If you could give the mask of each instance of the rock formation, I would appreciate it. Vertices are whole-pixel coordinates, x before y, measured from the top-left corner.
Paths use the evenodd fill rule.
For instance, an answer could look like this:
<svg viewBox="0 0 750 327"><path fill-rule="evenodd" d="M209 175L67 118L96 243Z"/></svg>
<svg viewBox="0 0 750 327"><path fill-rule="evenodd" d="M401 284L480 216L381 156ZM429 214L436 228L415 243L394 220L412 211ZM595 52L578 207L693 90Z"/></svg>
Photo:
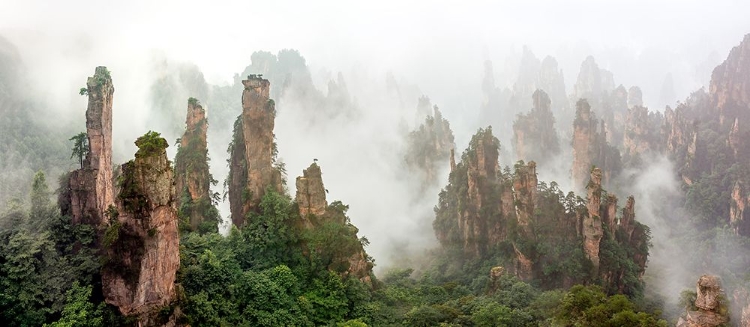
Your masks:
<svg viewBox="0 0 750 327"><path fill-rule="evenodd" d="M750 202L750 198L746 192L743 182L735 181L731 194L730 209L730 218L729 220L730 226L736 234L746 236L750 235L750 216L749 218L750 212L746 212L746 207Z"/></svg>
<svg viewBox="0 0 750 327"><path fill-rule="evenodd" d="M218 224L219 220L218 213L212 203L210 189L211 183L215 182L209 171L207 141L207 129L208 125L204 110L196 98L189 98L186 122L186 129L180 141L178 150L175 159L175 177L176 203L181 219L187 220L191 230L198 230L204 220L209 226L205 226L207 230L218 231Z"/></svg>
<svg viewBox="0 0 750 327"><path fill-rule="evenodd" d="M583 238L583 242L584 252L593 265L593 274L598 276L600 261L599 254L600 246L600 242L604 234L603 231L604 225L600 213L602 189L601 185L602 177L602 171L598 168L591 170L591 178L587 188L587 198L586 213L581 215L579 219L580 234Z"/></svg>
<svg viewBox="0 0 750 327"><path fill-rule="evenodd" d="M110 75L106 67L97 67L94 75L87 80L88 107L86 111L86 121L88 144L88 151L83 162L82 168L70 173L68 182L69 188L66 193L68 197L61 200L62 214L71 216L73 224L87 224L98 226L104 223L104 213L113 203L112 168L112 105L114 89Z"/></svg>
<svg viewBox="0 0 750 327"><path fill-rule="evenodd" d="M614 88L614 83L612 73L600 68L592 56L588 56L582 63L573 91L574 99L587 99L594 111L601 115L602 104L603 100Z"/></svg>
<svg viewBox="0 0 750 327"><path fill-rule="evenodd" d="M596 134L597 123L596 119L592 116L591 108L587 101L581 99L577 104L576 117L574 124L574 129L572 145L574 158L572 170L572 179L576 185L581 185L588 175L592 164L592 160L590 151L591 145Z"/></svg>
<svg viewBox="0 0 750 327"><path fill-rule="evenodd" d="M696 290L695 311L689 311L678 320L677 327L710 327L721 326L728 322L728 302L725 294L721 287L721 282L718 277L709 275L702 275L697 283Z"/></svg>
<svg viewBox="0 0 750 327"><path fill-rule="evenodd" d="M308 215L323 216L326 212L326 208L328 204L326 200L326 190L323 184L320 167L316 163L312 163L307 169L303 170L303 175L296 178L296 200L300 211L300 215L304 220Z"/></svg>
<svg viewBox="0 0 750 327"><path fill-rule="evenodd" d="M449 203L440 203L438 207L443 207L447 213L446 217L438 216L434 224L438 240L445 244L461 243L461 247L467 254L477 257L486 254L488 244L481 240L487 240L491 243L498 242L505 238L505 223L499 218L492 223L479 217L479 213L500 216L503 205L512 207L512 192L510 198L506 198L509 203L504 203L491 197L493 193L500 192L503 188L498 160L499 150L499 140L492 135L492 130L489 126L487 129L481 129L472 138L468 148L461 157L461 161L451 173L449 177L451 187L455 187L456 191L449 193L456 198L448 201L457 201L461 197L464 205L455 212L449 207ZM509 193L511 188L507 187Z"/></svg>
<svg viewBox="0 0 750 327"><path fill-rule="evenodd" d="M628 109L625 124L625 128L623 146L624 156L631 159L635 157L649 153L658 151L662 142L661 126L663 125L663 117L660 113L650 112L647 108L640 106L634 106Z"/></svg>
<svg viewBox="0 0 750 327"><path fill-rule="evenodd" d="M488 127L480 130L472 138L467 149L452 169L448 184L440 194L433 225L437 238L443 247L462 250L462 257L455 260L492 258L493 262L503 263L508 271L525 280L545 280L556 288L600 279L609 290L630 294L636 290L638 281L643 273L648 252L648 228L634 220L634 200L630 197L618 225L617 198L611 194L606 194L602 187L603 171L594 168L587 190L587 200L580 199L571 192L566 197L553 181L548 185L537 180L535 162L518 162L513 173L507 168L501 171L498 165L498 142ZM554 271L548 269L564 260L583 260L574 265L595 268L585 272L589 277L567 275L562 269ZM633 254L628 257L635 265L622 265L621 258L612 258L614 252ZM566 248L567 257L562 258L546 249ZM573 253L582 259L573 259Z"/></svg>
<svg viewBox="0 0 750 327"><path fill-rule="evenodd" d="M565 110L569 107L565 87L564 76L561 69L559 69L557 61L552 56L547 56L542 60L539 73L539 79L537 84L537 88L543 90L548 94L551 101L551 108L556 111L561 110Z"/></svg>
<svg viewBox="0 0 750 327"><path fill-rule="evenodd" d="M591 107L585 99L580 99L576 105L576 117L573 123L574 128L572 144L573 148L573 154L572 177L574 184L578 187L582 187L589 176L592 166L599 167L602 171L603 185L608 185L610 180L621 170L621 161L619 151L610 145L606 140L606 132L604 127L604 123L599 121L591 110Z"/></svg>
<svg viewBox="0 0 750 327"><path fill-rule="evenodd" d="M283 184L280 170L274 166L277 152L273 131L275 116L275 103L269 97L270 84L267 80L251 75L248 80L243 80L244 89L242 95L242 103L243 111L235 125L234 138L230 147L230 174L228 182L228 188L231 212L233 224L237 226L244 225L247 214L256 208L267 189L279 192L283 192Z"/></svg>
<svg viewBox="0 0 750 327"><path fill-rule="evenodd" d="M174 203L174 175L166 154L167 141L154 132L150 132L135 141L138 148L135 159L122 166L122 173L118 180L119 194L116 201L116 209L108 209L109 225L104 235L103 242L105 260L102 269L102 287L106 302L117 307L124 316L138 316L139 325L148 326L158 324L154 320L161 309L169 305L175 298L175 284L176 272L180 265L179 246L178 219Z"/></svg>
<svg viewBox="0 0 750 327"><path fill-rule="evenodd" d="M439 179L439 173L449 158L451 150L455 147L454 140L454 136L449 123L442 115L438 107L434 106L432 115L428 114L422 124L408 135L406 153L404 159L412 173L420 175L418 179L421 183L420 194L422 194L431 186L435 186Z"/></svg>
<svg viewBox="0 0 750 327"><path fill-rule="evenodd" d="M742 121L748 121L750 116L750 82L747 78L750 74L750 34L747 34L739 45L733 48L724 62L715 68L712 74L709 90L712 105L718 112L720 124L732 124L737 116Z"/></svg>
<svg viewBox="0 0 750 327"><path fill-rule="evenodd" d="M363 244L357 237L358 229L350 223L340 202L336 202L329 207L326 198L327 191L323 185L321 169L316 163L312 163L307 169L303 170L303 176L297 177L296 182L297 191L295 199L299 209L299 213L305 229L312 230L326 228L326 224L333 224L343 227L347 241L343 243L353 245L335 249L328 269L341 271L343 276L353 276L370 285L373 263L365 252Z"/></svg>
<svg viewBox="0 0 750 327"><path fill-rule="evenodd" d="M520 160L533 160L546 161L559 154L560 150L559 142L557 132L555 128L555 119L550 107L551 101L545 92L541 90L536 90L533 95L533 107L528 114L519 114L513 124L513 146L516 153L516 158Z"/></svg>
<svg viewBox="0 0 750 327"><path fill-rule="evenodd" d="M537 193L537 186L538 182L536 172L536 163L532 161L527 165L519 164L516 169L513 179L513 194L519 237L525 240L533 240L535 237L531 225L534 218ZM520 278L526 280L533 278L533 253L527 249L522 249L519 244L513 243L516 259L516 275Z"/></svg>
<svg viewBox="0 0 750 327"><path fill-rule="evenodd" d="M642 93L641 89L637 86L633 86L628 89L627 94L627 106L630 108L637 106L643 106Z"/></svg>

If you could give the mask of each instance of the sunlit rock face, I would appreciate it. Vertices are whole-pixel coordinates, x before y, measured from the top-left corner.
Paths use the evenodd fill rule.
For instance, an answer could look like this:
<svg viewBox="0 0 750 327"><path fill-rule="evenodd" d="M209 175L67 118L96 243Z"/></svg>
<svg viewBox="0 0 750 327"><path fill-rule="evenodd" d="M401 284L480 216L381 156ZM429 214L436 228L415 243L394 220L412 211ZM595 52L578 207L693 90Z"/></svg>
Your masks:
<svg viewBox="0 0 750 327"><path fill-rule="evenodd" d="M233 224L237 226L244 225L247 214L256 209L267 188L281 193L283 189L281 173L274 165L277 151L274 139L275 102L269 98L270 83L266 80L252 75L247 80L243 80L244 89L242 95L242 113L235 124L234 138L231 146L230 171L228 186L230 205Z"/></svg>
<svg viewBox="0 0 750 327"><path fill-rule="evenodd" d="M102 241L105 260L102 270L102 287L106 302L117 307L124 316L138 316L139 323L146 326L155 324L151 320L155 312L168 305L175 299L175 277L180 264L179 247L178 219L174 203L174 175L166 154L167 141L157 135L150 138L147 134L136 142L139 148L135 159L122 166L122 173L118 180L119 193L117 198L115 211L108 210L109 224Z"/></svg>
<svg viewBox="0 0 750 327"><path fill-rule="evenodd" d="M71 215L73 224L82 224L101 225L104 220L103 214L108 207L113 204L112 165L112 105L114 89L111 77L106 67L97 67L94 76L88 78L87 82L88 106L86 112L86 127L89 149L81 169L75 170L69 174L69 182L68 199L63 199L61 206L64 215Z"/></svg>
<svg viewBox="0 0 750 327"><path fill-rule="evenodd" d="M728 322L728 307L727 298L721 286L721 282L718 277L709 275L702 275L698 281L696 287L696 292L697 296L695 302L696 311L689 311L682 317L678 320L677 327L708 327L721 326Z"/></svg>
<svg viewBox="0 0 750 327"><path fill-rule="evenodd" d="M527 161L532 160L545 162L554 157L560 153L560 148L559 141L555 127L555 119L550 107L551 101L546 92L537 89L532 96L533 102L533 106L530 112L518 115L513 125L513 147L515 151L517 159Z"/></svg>
<svg viewBox="0 0 750 327"><path fill-rule="evenodd" d="M205 217L203 209L211 204L210 189L212 178L209 171L207 143L207 132L208 124L205 111L196 98L191 98L188 102L186 122L186 129L180 140L180 145L175 160L175 177L176 205L179 209L183 205L188 208L183 214L187 215L188 222L192 230L197 230Z"/></svg>

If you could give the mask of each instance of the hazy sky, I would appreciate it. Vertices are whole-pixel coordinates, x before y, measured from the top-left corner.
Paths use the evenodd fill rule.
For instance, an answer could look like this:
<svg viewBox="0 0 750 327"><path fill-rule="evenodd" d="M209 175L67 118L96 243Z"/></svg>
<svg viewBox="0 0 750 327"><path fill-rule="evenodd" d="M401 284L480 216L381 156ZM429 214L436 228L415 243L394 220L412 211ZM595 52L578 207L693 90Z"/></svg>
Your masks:
<svg viewBox="0 0 750 327"><path fill-rule="evenodd" d="M171 57L192 61L203 69L210 81L225 80L247 64L249 56L254 50L265 49L274 52L283 48L298 48L311 64L342 70L354 64L365 64L372 69L403 70L425 73L436 70L434 64L452 71L459 69L480 70L469 60L504 55L510 47L528 44L539 57L557 52L562 45L590 47L593 53L624 47L636 54L650 47L669 49L678 53L702 55L714 49L720 51L721 57L750 30L750 2L738 0L711 1L376 1L83 1L15 1L1 0L0 32L23 48L25 42L41 42L47 56L65 56L70 47L83 47L99 55L89 60L102 64L119 54L99 53L99 49L117 49L121 54L161 49Z"/></svg>

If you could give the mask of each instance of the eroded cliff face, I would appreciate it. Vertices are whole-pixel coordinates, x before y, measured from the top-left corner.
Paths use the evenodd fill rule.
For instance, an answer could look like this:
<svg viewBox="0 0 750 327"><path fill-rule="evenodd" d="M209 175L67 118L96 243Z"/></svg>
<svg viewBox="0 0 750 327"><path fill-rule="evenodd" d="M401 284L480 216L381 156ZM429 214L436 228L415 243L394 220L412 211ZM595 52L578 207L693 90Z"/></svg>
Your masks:
<svg viewBox="0 0 750 327"><path fill-rule="evenodd" d="M153 318L157 312L171 303L175 297L175 284L176 272L180 265L179 250L178 218L174 203L174 175L166 153L167 142L158 133L150 132L135 141L139 149L134 160L122 165L122 174L118 179L119 194L116 201L116 210L108 210L109 225L103 239L104 261L102 269L102 287L106 302L117 307L124 316L137 316L140 325L147 326L162 324Z"/></svg>
<svg viewBox="0 0 750 327"><path fill-rule="evenodd" d="M73 224L87 224L98 226L104 223L104 212L113 202L112 167L112 105L114 88L110 74L106 67L97 67L94 75L87 80L88 106L86 112L86 123L88 143L88 150L81 169L75 170L69 174L68 189L69 198L63 200L66 204L61 206L63 210L62 215L71 215Z"/></svg>
<svg viewBox="0 0 750 327"><path fill-rule="evenodd" d="M187 222L191 230L198 230L204 222L213 226L204 226L209 229L218 231L218 220L212 202L210 190L211 184L214 180L209 171L207 141L207 132L208 124L205 111L197 99L190 98L188 102L185 132L181 138L177 154L175 158L175 179L176 205L181 218Z"/></svg>
<svg viewBox="0 0 750 327"><path fill-rule="evenodd" d="M519 114L513 124L513 147L515 151L517 160L537 160L541 162L547 161L560 153L559 139L555 127L555 117L550 109L551 101L547 94L541 90L536 90L532 96L533 102L533 107L529 113L525 114Z"/></svg>
<svg viewBox="0 0 750 327"><path fill-rule="evenodd" d="M709 327L720 326L728 322L728 305L726 296L721 286L721 282L718 277L709 275L702 275L698 281L696 287L696 292L697 296L695 302L696 311L689 311L682 317L678 320L677 327Z"/></svg>
<svg viewBox="0 0 750 327"><path fill-rule="evenodd" d="M742 43L731 50L726 60L720 65L715 68L712 74L709 90L712 106L718 111L720 124L732 124L737 116L742 121L747 121L750 117L750 112L746 109L750 108L750 81L745 77L750 76L750 34L744 36Z"/></svg>
<svg viewBox="0 0 750 327"><path fill-rule="evenodd" d="M365 251L363 245L357 236L358 229L350 223L345 211L345 207L339 202L335 202L329 206L326 199L327 191L323 184L321 170L317 163L313 163L308 168L303 170L303 175L297 177L296 182L297 191L295 199L299 209L299 213L305 229L312 230L330 228L330 223L342 228L344 235L342 237L347 238L341 243L350 245L335 249L335 253L328 254L332 257L329 269L341 272L343 276L353 276L370 285L372 270L374 264ZM314 248L309 251L324 251Z"/></svg>
<svg viewBox="0 0 750 327"><path fill-rule="evenodd" d="M283 184L280 170L274 166L277 152L274 136L275 104L269 97L270 84L268 80L250 75L248 80L243 80L244 89L242 95L242 103L243 111L235 125L235 136L230 147L230 174L228 184L230 207L233 224L237 226L243 226L248 213L256 210L259 203L268 188L280 193L283 192Z"/></svg>

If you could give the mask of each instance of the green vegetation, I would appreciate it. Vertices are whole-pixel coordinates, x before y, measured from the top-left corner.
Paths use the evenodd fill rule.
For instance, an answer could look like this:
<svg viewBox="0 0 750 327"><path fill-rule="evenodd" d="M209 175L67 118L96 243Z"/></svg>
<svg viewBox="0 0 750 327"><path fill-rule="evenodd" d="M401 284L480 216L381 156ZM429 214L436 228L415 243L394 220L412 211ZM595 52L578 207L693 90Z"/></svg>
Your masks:
<svg viewBox="0 0 750 327"><path fill-rule="evenodd" d="M193 97L190 97L188 100L188 104L192 106L199 106L200 104L199 100Z"/></svg>
<svg viewBox="0 0 750 327"><path fill-rule="evenodd" d="M79 95L83 96L87 96L88 94L88 89L85 87L81 87L79 91Z"/></svg>
<svg viewBox="0 0 750 327"><path fill-rule="evenodd" d="M148 131L147 133L137 139L135 143L139 150L135 153L136 158L142 158L162 154L168 146L166 139L162 138L160 133L152 131Z"/></svg>
<svg viewBox="0 0 750 327"><path fill-rule="evenodd" d="M80 167L83 168L83 160L88 154L90 150L88 140L88 136L86 132L82 132L70 138L69 141L74 141L72 152L70 158L75 158L79 159Z"/></svg>
<svg viewBox="0 0 750 327"><path fill-rule="evenodd" d="M110 71L105 67L97 67L97 68L93 77L96 84L96 86L100 87L102 86L109 81L110 82L111 82L111 78Z"/></svg>
<svg viewBox="0 0 750 327"><path fill-rule="evenodd" d="M88 247L94 243L96 235L92 227L83 225L73 226L69 217L61 216L50 200L48 188L43 173L38 173L34 180L29 208L18 202L7 203L5 209L0 212L0 321L5 326L38 326L55 321L63 317L62 322L69 323L80 310L70 305L73 298L81 298L75 285L91 285L95 284L99 266L96 254Z"/></svg>

